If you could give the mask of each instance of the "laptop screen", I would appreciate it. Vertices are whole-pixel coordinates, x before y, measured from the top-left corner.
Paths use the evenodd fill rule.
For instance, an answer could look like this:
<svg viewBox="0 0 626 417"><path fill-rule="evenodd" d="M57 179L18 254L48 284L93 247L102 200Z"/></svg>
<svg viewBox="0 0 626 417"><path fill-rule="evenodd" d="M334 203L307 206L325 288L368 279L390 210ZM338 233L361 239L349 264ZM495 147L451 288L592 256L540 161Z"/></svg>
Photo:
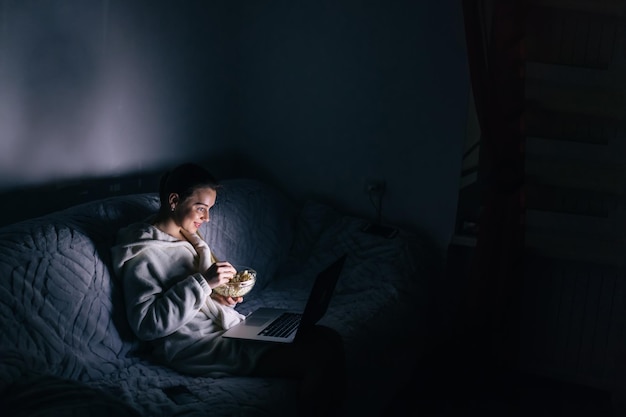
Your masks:
<svg viewBox="0 0 626 417"><path fill-rule="evenodd" d="M346 259L348 255L343 255L325 269L319 273L311 291L303 313L300 325L300 332L303 327L308 327L312 326L324 316L328 307L336 285Z"/></svg>

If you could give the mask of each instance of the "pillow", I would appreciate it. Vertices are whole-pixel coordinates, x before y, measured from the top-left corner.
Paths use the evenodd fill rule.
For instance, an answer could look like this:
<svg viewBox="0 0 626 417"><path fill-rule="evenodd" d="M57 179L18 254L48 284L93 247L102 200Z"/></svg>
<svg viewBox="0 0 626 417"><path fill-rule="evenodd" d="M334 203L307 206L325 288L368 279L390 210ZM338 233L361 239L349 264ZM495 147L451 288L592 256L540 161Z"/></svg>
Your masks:
<svg viewBox="0 0 626 417"><path fill-rule="evenodd" d="M273 278L280 264L285 261L292 243L296 210L291 200L274 188L257 180L249 179L233 179L222 181L222 185L217 194L216 203L210 212L210 222L204 223L199 231L209 245L217 260L226 260L233 264L251 267L257 271L257 282L255 288L264 288Z"/></svg>
<svg viewBox="0 0 626 417"><path fill-rule="evenodd" d="M310 200L305 202L297 217L294 239L290 254L294 261L299 262L303 262L310 256L322 234L340 221L342 217L340 213L328 205Z"/></svg>
<svg viewBox="0 0 626 417"><path fill-rule="evenodd" d="M110 266L110 249L117 229L128 222L137 220L157 209L156 196L145 195L115 197L83 204L34 219L27 220L0 228L0 331L3 336L0 340L0 356L4 359L7 351L18 351L29 357L44 359L46 367L93 377L108 374L117 368L123 368L134 362L142 345L133 334L126 319L120 285L112 277ZM15 363L14 372L24 369L19 363ZM0 366L0 379L4 375Z"/></svg>

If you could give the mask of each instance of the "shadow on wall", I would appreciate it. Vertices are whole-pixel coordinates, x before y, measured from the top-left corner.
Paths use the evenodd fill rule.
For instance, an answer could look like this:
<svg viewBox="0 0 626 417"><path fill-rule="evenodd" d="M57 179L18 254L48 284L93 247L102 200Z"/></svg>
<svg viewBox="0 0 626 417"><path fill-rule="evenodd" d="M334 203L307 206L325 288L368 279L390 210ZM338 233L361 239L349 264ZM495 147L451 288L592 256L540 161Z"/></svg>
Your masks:
<svg viewBox="0 0 626 417"><path fill-rule="evenodd" d="M250 178L259 180L271 185L298 205L305 204L290 193L285 186L284 181L264 169L239 152L235 151L209 156L202 156L196 159L176 160L165 166L156 166L140 171L128 172L113 176L91 177L78 177L60 182L51 182L38 185L0 191L0 198L6 202L16 202L12 204L4 204L0 222L0 227L5 225L40 216L76 205L100 199L132 194L157 192L161 174L166 170L184 162L194 162L204 166L220 180L240 178ZM440 274L443 261L440 254L435 251L436 243L426 230L404 229L422 237L421 242L430 241L418 250L423 251L432 251L429 257L437 271L432 272ZM346 215L360 217L347 211L336 201L316 195L305 195L305 199L325 204Z"/></svg>
<svg viewBox="0 0 626 417"><path fill-rule="evenodd" d="M141 171L126 172L118 175L97 177L78 177L66 180L50 182L0 191L0 197L5 201L12 201L16 204L5 204L0 217L0 226L2 226L42 215L83 203L99 199L130 194L156 192L161 174L166 170L180 163L187 162L195 162L206 167L219 179L247 177L268 181L267 176L259 175L252 163L242 156L235 152L208 157L173 161L167 166L157 166Z"/></svg>

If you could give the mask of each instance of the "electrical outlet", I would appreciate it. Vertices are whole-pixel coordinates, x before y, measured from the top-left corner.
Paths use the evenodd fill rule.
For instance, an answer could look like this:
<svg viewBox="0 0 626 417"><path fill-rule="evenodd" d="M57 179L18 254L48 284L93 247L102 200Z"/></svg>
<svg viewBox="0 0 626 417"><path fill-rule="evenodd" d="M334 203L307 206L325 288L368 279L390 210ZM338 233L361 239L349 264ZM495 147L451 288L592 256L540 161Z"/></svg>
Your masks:
<svg viewBox="0 0 626 417"><path fill-rule="evenodd" d="M380 194L384 193L385 189L385 181L382 179L366 179L364 185L364 192L365 192L369 194Z"/></svg>

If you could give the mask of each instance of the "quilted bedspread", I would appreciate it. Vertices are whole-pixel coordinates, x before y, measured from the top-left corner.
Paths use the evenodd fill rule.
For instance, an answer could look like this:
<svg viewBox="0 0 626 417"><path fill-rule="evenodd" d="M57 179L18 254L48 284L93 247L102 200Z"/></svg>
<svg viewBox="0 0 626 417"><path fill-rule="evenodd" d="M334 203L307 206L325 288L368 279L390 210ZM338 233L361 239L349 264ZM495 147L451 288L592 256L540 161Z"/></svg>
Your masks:
<svg viewBox="0 0 626 417"><path fill-rule="evenodd" d="M14 415L32 415L32 411L46 409L51 413L37 415L148 416L266 416L294 415L295 384L286 379L234 377L211 378L189 377L149 362L126 324L119 284L111 272L109 251L118 228L155 212L158 206L157 194L139 194L99 200L0 228L0 407ZM348 257L323 324L337 329L344 337L349 360L350 394L346 400L346 415L365 415L360 411L382 409L410 369L425 333L428 282L431 278L429 246L416 236L402 232L393 240L362 233L363 220L344 215L327 206L310 202L299 208L271 188L254 180L226 180L212 212L212 220L201 232L219 258L254 267L259 273L258 284L237 308L245 314L262 305L303 309L314 275L344 252Z"/></svg>

